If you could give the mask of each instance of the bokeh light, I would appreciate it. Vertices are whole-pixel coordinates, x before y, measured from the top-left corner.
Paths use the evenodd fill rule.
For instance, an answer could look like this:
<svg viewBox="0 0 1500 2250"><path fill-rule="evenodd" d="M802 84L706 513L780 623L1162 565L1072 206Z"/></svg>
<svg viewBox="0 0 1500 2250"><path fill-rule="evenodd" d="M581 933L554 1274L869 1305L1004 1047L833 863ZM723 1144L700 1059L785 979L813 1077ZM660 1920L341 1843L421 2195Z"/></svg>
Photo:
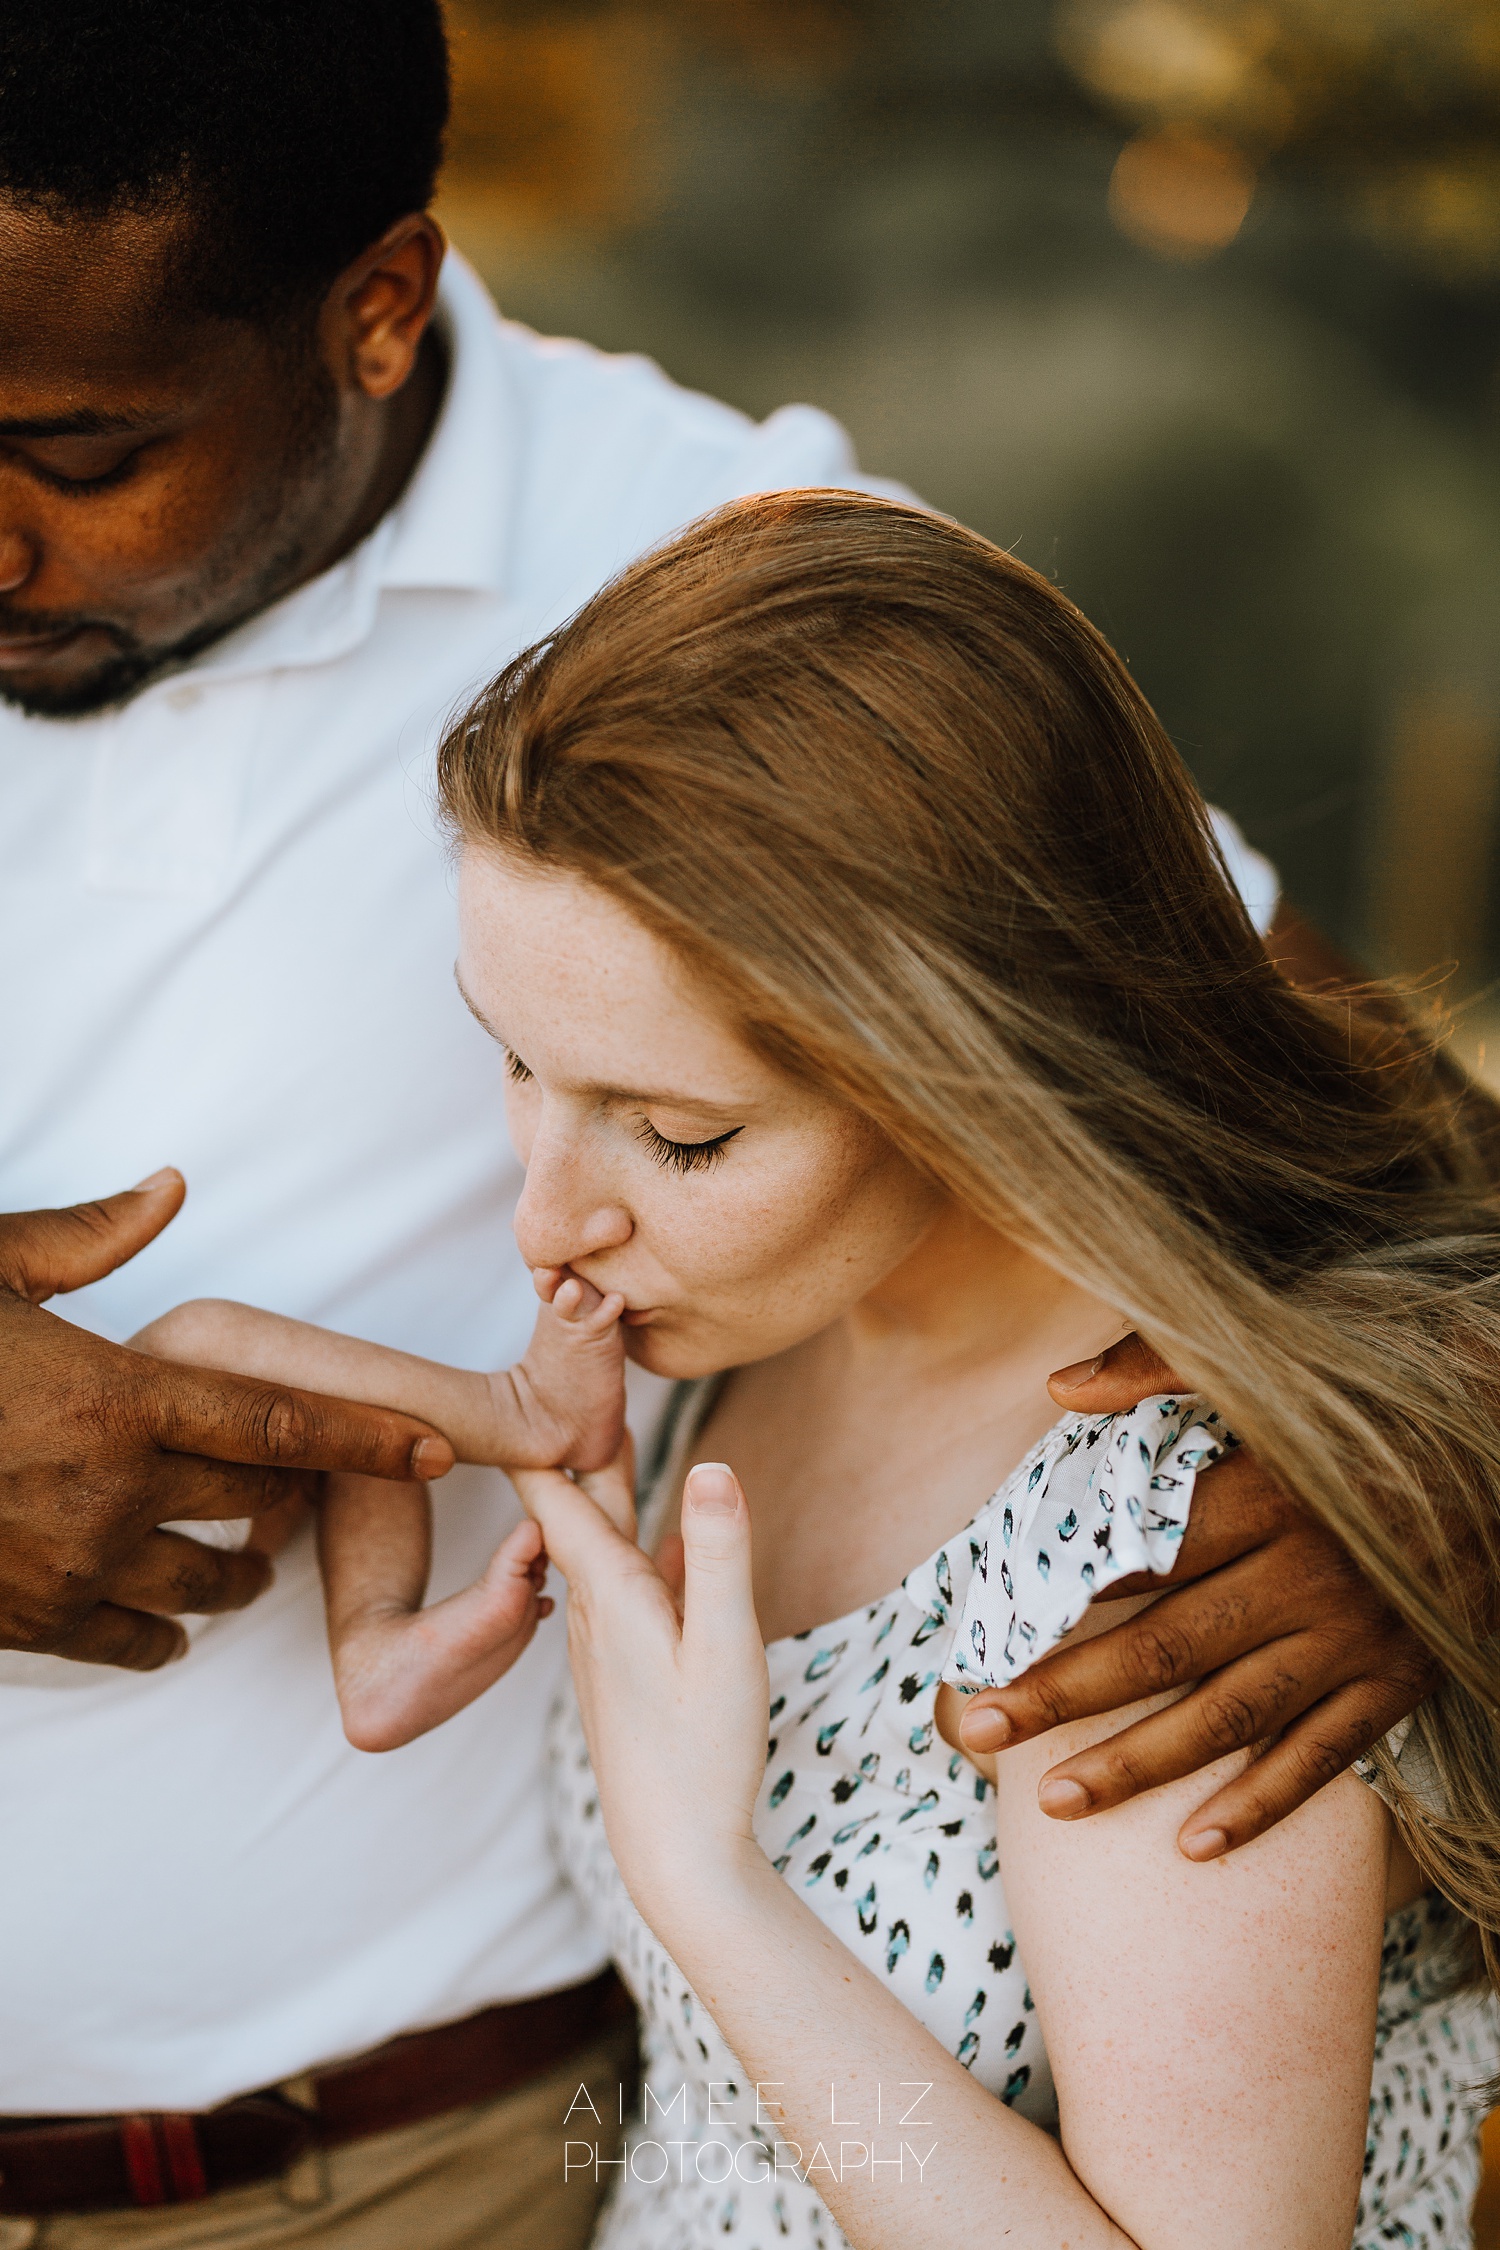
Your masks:
<svg viewBox="0 0 1500 2250"><path fill-rule="evenodd" d="M1122 150L1109 179L1108 208L1118 228L1133 241L1166 256L1193 261L1224 249L1238 235L1255 197L1256 173L1238 146L1231 141L1197 130L1171 126L1135 135Z"/></svg>
<svg viewBox="0 0 1500 2250"><path fill-rule="evenodd" d="M1411 974L1464 1004L1464 1037L1500 1060L1500 1010L1487 999L1500 951L1500 7L1495 0L659 0L452 0L458 108L440 213L509 311L539 327L653 355L677 378L761 414L799 397L826 406L849 426L863 458L1052 574L1119 645L1203 785L1277 861L1294 901L1373 968Z"/></svg>

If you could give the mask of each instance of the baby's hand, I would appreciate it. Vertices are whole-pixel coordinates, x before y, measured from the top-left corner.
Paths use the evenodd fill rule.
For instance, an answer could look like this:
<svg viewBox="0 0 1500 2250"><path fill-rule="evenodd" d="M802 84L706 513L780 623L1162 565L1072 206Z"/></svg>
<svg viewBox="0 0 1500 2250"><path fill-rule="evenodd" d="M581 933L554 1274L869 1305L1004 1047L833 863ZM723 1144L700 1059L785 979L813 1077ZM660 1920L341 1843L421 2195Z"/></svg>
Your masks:
<svg viewBox="0 0 1500 2250"><path fill-rule="evenodd" d="M527 1438L524 1454L511 1449L504 1458L506 1467L566 1467L587 1472L605 1467L618 1453L624 1427L624 1350L620 1324L625 1299L616 1292L604 1297L590 1282L562 1267L535 1270L534 1284L542 1301L532 1339L520 1364L489 1379L492 1387L507 1387L495 1401L508 1426L517 1415Z"/></svg>
<svg viewBox="0 0 1500 2250"><path fill-rule="evenodd" d="M547 1562L539 1527L525 1519L506 1537L477 1583L424 1609L423 1605L430 1544L430 1509L425 1486L384 1484L352 1476L333 1476L319 1512L319 1538L334 1674L347 1737L355 1747L372 1752L398 1748L456 1714L512 1667L554 1605L545 1592Z"/></svg>

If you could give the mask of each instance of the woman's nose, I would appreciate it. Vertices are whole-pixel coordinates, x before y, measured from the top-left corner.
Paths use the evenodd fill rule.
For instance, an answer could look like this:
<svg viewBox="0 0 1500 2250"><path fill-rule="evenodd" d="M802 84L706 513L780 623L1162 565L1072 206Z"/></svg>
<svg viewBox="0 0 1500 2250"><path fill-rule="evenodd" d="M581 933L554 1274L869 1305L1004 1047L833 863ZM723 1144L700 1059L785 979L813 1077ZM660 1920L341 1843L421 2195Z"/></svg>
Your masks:
<svg viewBox="0 0 1500 2250"><path fill-rule="evenodd" d="M560 1266L624 1245L634 1230L629 1210L601 1195L590 1177L592 1169L583 1153L560 1150L545 1132L538 1132L531 1148L524 1189L517 1206L514 1227L517 1243L528 1266Z"/></svg>

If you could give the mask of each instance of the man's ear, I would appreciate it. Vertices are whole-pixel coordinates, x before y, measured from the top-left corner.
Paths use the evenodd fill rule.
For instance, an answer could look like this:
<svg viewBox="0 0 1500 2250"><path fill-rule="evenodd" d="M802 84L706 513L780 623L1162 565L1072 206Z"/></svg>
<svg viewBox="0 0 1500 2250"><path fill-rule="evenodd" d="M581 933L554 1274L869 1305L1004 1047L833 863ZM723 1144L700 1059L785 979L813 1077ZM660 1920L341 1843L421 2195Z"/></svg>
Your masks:
<svg viewBox="0 0 1500 2250"><path fill-rule="evenodd" d="M326 296L319 321L324 359L340 380L377 401L399 392L413 369L420 343L434 309L439 274L447 245L441 228L428 213L413 213L399 220L344 270Z"/></svg>

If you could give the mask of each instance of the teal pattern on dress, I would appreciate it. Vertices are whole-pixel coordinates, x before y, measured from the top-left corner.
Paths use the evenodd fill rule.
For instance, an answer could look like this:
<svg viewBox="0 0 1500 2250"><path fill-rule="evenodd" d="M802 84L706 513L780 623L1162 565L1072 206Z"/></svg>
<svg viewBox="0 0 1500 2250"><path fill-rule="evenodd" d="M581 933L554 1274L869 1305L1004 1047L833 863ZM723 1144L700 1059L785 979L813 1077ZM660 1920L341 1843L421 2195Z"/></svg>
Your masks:
<svg viewBox="0 0 1500 2250"><path fill-rule="evenodd" d="M1056 2096L1038 2020L1007 1913L989 1783L936 1735L933 1710L942 1677L980 1684L957 1660L976 1620L1003 1655L1013 1616L1033 1627L1037 1656L1071 1623L1084 1563L1122 1573L1174 1554L1187 1520L1193 1477L1234 1440L1191 1402L1154 1400L1124 1416L1060 1421L965 1528L886 1597L813 1631L769 1644L770 1730L754 1829L769 1858L826 1925L995 2097L1044 2127L1057 2128ZM629 2170L611 2195L593 2250L849 2250L817 2189L790 2169L774 2170L772 2143L745 2075L708 2014L634 1908L609 1853L576 1703L567 1689L554 1712L549 1747L553 1826L559 1860L589 1904L642 2011L647 2126L637 2116L628 2149L648 2174L672 2145L660 2180ZM1429 1896L1387 1923L1364 2187L1353 2249L1463 2250L1479 2167L1475 2086L1500 2070L1500 2015L1489 1996L1443 1997L1456 1916ZM712 1399L711 1385L683 1385L677 1397L669 1455L647 1484L643 1518L663 1496ZM707 2179L722 2167L726 2148L739 2171Z"/></svg>

